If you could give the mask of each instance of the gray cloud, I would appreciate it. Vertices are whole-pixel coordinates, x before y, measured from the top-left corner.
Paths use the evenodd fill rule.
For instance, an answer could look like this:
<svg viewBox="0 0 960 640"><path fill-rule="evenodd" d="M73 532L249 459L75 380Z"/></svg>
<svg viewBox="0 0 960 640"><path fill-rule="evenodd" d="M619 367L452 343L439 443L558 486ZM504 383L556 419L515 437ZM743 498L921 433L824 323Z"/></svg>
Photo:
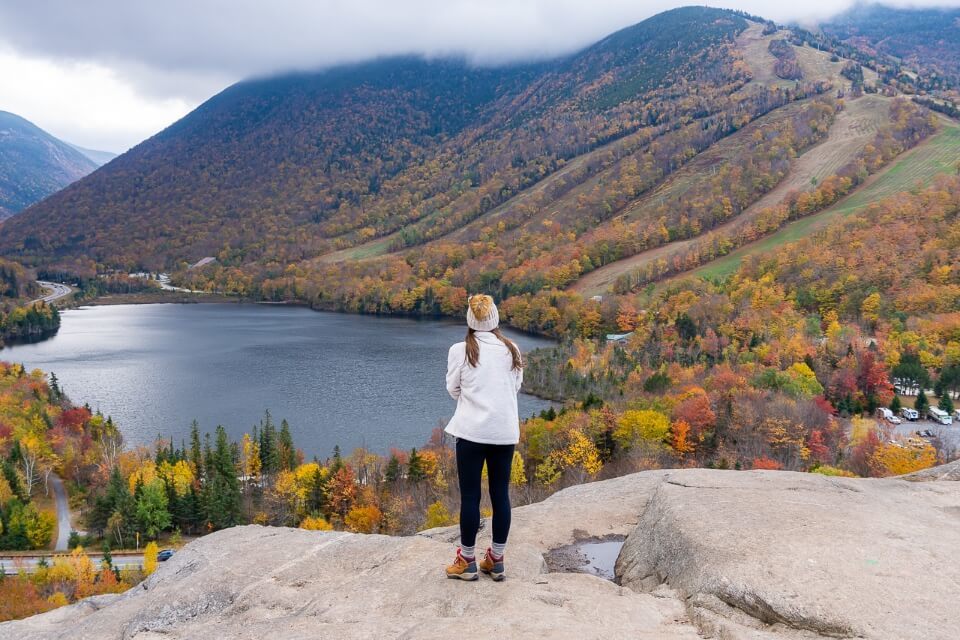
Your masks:
<svg viewBox="0 0 960 640"><path fill-rule="evenodd" d="M146 87L159 80L158 87L166 94L171 77L190 76L215 80L241 77L289 69L313 68L380 55L414 52L429 54L462 53L481 63L556 55L577 49L615 30L634 23L663 10L686 3L675 0L301 0L166 0L158 3L123 0L32 0L25 2L6 0L0 4L0 39L27 53L95 61L115 67L141 70L127 75ZM785 3L768 0L733 0L708 4L732 6L781 21L834 13L852 4L851 0L808 0L803 3ZM193 96L198 88L187 83L181 90ZM935 4L960 5L960 0L946 0Z"/></svg>
<svg viewBox="0 0 960 640"><path fill-rule="evenodd" d="M481 64L554 56L576 50L614 31L669 8L694 3L675 0L275 0L169 0L143 3L137 0L0 0L0 43L23 55L71 63L90 62L110 69L147 99L181 99L195 104L238 79L280 71L311 69L383 55L418 52L427 55L462 54ZM853 4L853 0L808 0L802 3L785 3L768 0L707 1L710 5L737 8L783 22L833 14ZM922 1L908 4L960 6L960 0Z"/></svg>

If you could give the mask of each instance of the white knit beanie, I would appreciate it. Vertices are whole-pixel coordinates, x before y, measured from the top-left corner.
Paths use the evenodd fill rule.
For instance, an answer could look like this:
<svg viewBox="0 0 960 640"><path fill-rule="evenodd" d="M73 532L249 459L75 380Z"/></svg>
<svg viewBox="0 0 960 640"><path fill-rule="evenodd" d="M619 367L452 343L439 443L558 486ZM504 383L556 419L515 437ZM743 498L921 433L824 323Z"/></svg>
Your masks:
<svg viewBox="0 0 960 640"><path fill-rule="evenodd" d="M482 294L478 294L468 298L467 322L468 326L476 331L491 331L497 327L499 323L499 317L498 310L493 300L489 295Z"/></svg>

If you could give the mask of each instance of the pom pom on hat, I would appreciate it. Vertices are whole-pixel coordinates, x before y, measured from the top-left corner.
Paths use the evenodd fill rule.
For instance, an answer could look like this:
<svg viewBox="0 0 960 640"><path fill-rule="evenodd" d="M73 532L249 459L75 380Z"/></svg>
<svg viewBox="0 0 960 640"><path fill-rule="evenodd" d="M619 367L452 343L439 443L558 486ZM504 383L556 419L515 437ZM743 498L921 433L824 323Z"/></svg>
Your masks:
<svg viewBox="0 0 960 640"><path fill-rule="evenodd" d="M499 317L498 310L491 296L483 294L478 294L468 298L467 322L468 326L476 331L490 331L498 327L499 321Z"/></svg>

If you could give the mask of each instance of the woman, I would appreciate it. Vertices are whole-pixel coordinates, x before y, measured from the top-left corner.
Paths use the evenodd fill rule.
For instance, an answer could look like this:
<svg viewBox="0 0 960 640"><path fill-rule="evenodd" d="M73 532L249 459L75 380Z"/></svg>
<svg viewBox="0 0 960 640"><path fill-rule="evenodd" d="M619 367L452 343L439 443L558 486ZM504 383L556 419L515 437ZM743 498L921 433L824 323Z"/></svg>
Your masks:
<svg viewBox="0 0 960 640"><path fill-rule="evenodd" d="M499 316L493 299L486 295L473 295L468 300L466 340L452 346L449 351L446 384L449 393L457 402L456 410L445 431L455 437L458 479L461 496L460 525L461 540L454 563L446 568L448 578L476 580L478 576L475 555L475 542L480 523L481 479L484 463L487 467L488 485L493 510L492 541L478 567L497 582L504 578L504 552L510 525L509 483L514 447L519 440L517 396L522 380L522 361L519 349L498 330Z"/></svg>

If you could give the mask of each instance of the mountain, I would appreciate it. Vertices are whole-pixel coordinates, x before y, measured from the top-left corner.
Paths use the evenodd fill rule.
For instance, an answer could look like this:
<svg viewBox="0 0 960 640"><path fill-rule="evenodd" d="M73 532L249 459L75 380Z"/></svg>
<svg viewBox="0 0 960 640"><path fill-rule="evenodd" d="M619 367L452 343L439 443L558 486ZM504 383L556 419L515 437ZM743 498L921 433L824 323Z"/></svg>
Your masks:
<svg viewBox="0 0 960 640"><path fill-rule="evenodd" d="M99 166L101 166L116 158L118 154L112 152L106 151L88 149L77 145L69 144L75 149L91 160Z"/></svg>
<svg viewBox="0 0 960 640"><path fill-rule="evenodd" d="M517 325L560 335L600 330L590 318L600 312L605 327L615 323L615 303L591 310L594 297L628 293L719 259L756 250L751 244L798 219L824 213L912 148L931 141L932 150L900 177L929 182L955 147L954 124L909 101L903 83L870 66L870 54L834 38L723 9L687 7L661 13L560 59L486 69L455 59L388 58L325 70L240 82L89 176L2 224L0 254L50 273L60 271L89 276L107 270L171 271L175 282L192 289L214 290L271 300L301 300L318 307L357 312L433 315L459 313L465 291L486 291L505 301ZM200 268L187 269L205 256L217 258ZM885 194L875 188L863 206ZM927 83L924 69L910 71Z"/></svg>
<svg viewBox="0 0 960 640"><path fill-rule="evenodd" d="M71 146L45 132L28 121L12 113L0 111L0 220L13 215L95 170L98 164Z"/></svg>
<svg viewBox="0 0 960 640"><path fill-rule="evenodd" d="M385 59L318 72L242 82L218 94L176 124L124 154L96 173L5 225L0 250L32 262L75 264L90 258L107 266L169 268L210 255L221 256L220 264L239 266L256 261L291 263L352 246L448 211L464 217L476 217L594 148L643 129L667 130L691 118L709 118L744 79L725 49L748 22L735 12L689 7L662 14L613 35L575 55L543 63L493 68L475 68L460 60ZM682 86L697 85L697 96Z"/></svg>
<svg viewBox="0 0 960 640"><path fill-rule="evenodd" d="M904 8L890 7L879 4L859 4L820 25L824 32L846 43L857 46L871 53L892 57L910 67L924 71L926 75L939 76L948 80L953 87L960 85L960 8Z"/></svg>

